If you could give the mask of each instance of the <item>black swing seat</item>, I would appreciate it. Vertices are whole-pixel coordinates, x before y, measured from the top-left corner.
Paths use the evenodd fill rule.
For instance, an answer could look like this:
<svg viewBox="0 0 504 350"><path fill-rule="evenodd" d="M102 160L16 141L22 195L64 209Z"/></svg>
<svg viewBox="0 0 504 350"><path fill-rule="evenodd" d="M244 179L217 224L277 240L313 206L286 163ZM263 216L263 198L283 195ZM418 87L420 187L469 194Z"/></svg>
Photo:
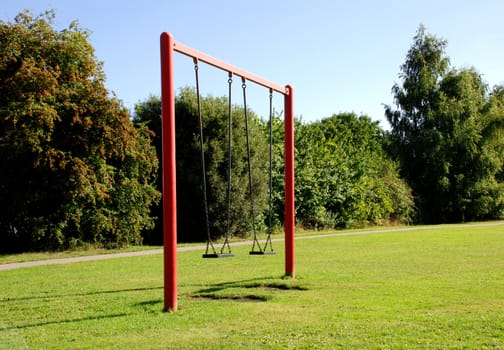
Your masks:
<svg viewBox="0 0 504 350"><path fill-rule="evenodd" d="M230 257L234 257L234 254L232 253L208 253L201 256L204 258L217 258Z"/></svg>
<svg viewBox="0 0 504 350"><path fill-rule="evenodd" d="M276 253L276 252L272 250L270 251L262 250L264 251L251 251L250 250L249 255L275 255Z"/></svg>

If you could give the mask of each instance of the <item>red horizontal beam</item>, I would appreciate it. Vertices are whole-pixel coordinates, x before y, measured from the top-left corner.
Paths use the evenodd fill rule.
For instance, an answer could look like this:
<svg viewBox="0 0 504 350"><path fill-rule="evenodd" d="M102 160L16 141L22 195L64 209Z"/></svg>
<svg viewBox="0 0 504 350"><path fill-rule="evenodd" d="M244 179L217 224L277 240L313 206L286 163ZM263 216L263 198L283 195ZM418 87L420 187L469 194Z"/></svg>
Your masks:
<svg viewBox="0 0 504 350"><path fill-rule="evenodd" d="M286 87L271 82L258 76L222 61L204 53L187 46L179 42L173 41L173 50L180 53L206 63L217 68L250 81L267 88L280 93L286 96L289 95L289 91Z"/></svg>

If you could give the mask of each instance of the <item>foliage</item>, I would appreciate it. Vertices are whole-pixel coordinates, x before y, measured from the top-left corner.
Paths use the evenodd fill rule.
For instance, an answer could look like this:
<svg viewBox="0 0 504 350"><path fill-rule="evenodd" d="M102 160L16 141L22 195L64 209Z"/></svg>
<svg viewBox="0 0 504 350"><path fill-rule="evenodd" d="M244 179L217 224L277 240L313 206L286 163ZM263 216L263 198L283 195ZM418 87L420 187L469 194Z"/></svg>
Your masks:
<svg viewBox="0 0 504 350"><path fill-rule="evenodd" d="M388 159L382 147L387 138L377 124L364 116L358 117L352 113L337 115L312 124L302 124L300 120L295 120L296 136L296 217L299 225L308 228L354 227L370 224L381 224L389 222L409 223L414 211L410 188L399 177L396 165ZM182 90L176 98L178 209L179 234L182 240L205 239L204 217L202 212L201 161L199 150L196 97L193 90L187 88ZM206 142L205 147L209 186L210 225L217 236L223 235L226 224L226 125L227 103L225 98L206 97L202 101ZM254 118L252 144L254 167L254 193L259 194L256 207L259 218L269 216L266 211L267 181L267 158L266 144L269 137L269 121ZM272 121L273 208L272 212L273 226L282 225L284 217L284 125L282 116L277 114ZM247 177L245 166L244 134L235 132L235 163L233 171L234 191L240 188L241 194L234 194L233 205L233 220L243 220L249 216L249 201L246 197ZM160 135L161 127L159 119L161 104L159 98L152 96L136 106L135 123L143 123ZM161 141L159 136L154 139L160 159ZM238 115L241 111L235 107L233 115ZM234 122L238 124L243 117L237 117ZM249 223L243 221L240 225L245 228ZM244 128L235 124L234 129Z"/></svg>
<svg viewBox="0 0 504 350"><path fill-rule="evenodd" d="M266 223L269 224L269 216L271 213L271 224L273 228L282 226L284 222L285 194L285 163L284 154L285 146L284 142L285 126L282 114L274 111L271 120L271 131L270 128L270 121L264 119L260 120L261 131L266 135L269 144L271 141L271 165L272 171L271 175L272 195L271 201L272 210L265 215ZM298 130L301 124L300 120L295 119L294 121L296 130ZM297 157L296 152L294 157Z"/></svg>
<svg viewBox="0 0 504 350"><path fill-rule="evenodd" d="M352 113L331 116L321 121L297 126L296 134L296 216L303 226L318 228L329 227L352 227L370 224L383 224L384 222L397 221L408 223L413 211L412 200L409 188L399 177L395 164L389 160L383 149L384 135L377 122L373 122L366 116L358 117Z"/></svg>
<svg viewBox="0 0 504 350"><path fill-rule="evenodd" d="M67 29L57 31L51 27L55 15L49 11L44 16L34 17L28 12L23 12L11 23L0 22L0 150L0 238L2 250L23 249L53 249L66 248L85 242L109 245L135 244L141 242L140 230L154 225L148 209L160 197L152 183L157 167L156 155L150 143L150 135L146 128L135 129L126 110L116 98L110 96L104 85L105 78L101 63L96 60L92 46L88 41L89 33L73 22Z"/></svg>
<svg viewBox="0 0 504 350"><path fill-rule="evenodd" d="M386 115L392 127L391 136L391 151L400 162L402 173L414 190L421 221L435 223L496 218L504 216L504 187L502 179L504 152L502 95L499 87L490 97L486 94L488 89L475 69L449 69L449 60L445 53L446 41L427 34L421 25L414 39L414 43L407 55L405 63L401 67L402 86L395 84L392 90L398 110L386 106Z"/></svg>
<svg viewBox="0 0 504 350"><path fill-rule="evenodd" d="M137 128L146 128L152 133L151 142L155 149L159 164L158 171L158 175L154 183L156 190L162 193L162 145L161 132L162 128L161 123L161 101L159 97L151 95L144 101L136 104L134 108L134 114L132 120L134 124ZM144 244L163 245L163 218L162 201L151 205L151 215L154 219L154 226L152 229L144 230L142 234Z"/></svg>
<svg viewBox="0 0 504 350"><path fill-rule="evenodd" d="M200 150L199 122L197 110L197 95L193 89L183 88L176 98L177 193L178 227L180 241L203 241L207 238L202 185L203 181ZM210 233L213 238L221 237L226 234L228 222L227 218L228 210L227 202L228 156L227 148L228 132L228 99L224 97L218 98L208 96L201 99L205 157ZM251 230L251 203L249 192L245 123L243 108L233 104L232 109L232 157L229 235L247 236ZM254 200L255 220L258 228L266 206L267 192L267 140L261 131L258 118L252 111L248 110L251 151L252 179ZM160 121L161 104L159 98L151 96L148 100L136 105L135 123L146 123L156 134L155 143L159 153L161 144L161 126Z"/></svg>

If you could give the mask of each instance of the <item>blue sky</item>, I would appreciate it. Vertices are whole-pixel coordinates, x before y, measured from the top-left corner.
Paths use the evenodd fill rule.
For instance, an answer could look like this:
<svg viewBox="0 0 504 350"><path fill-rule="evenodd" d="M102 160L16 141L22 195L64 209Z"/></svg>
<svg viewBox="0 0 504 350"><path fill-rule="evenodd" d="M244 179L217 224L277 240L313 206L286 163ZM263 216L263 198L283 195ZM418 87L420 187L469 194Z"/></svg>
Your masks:
<svg viewBox="0 0 504 350"><path fill-rule="evenodd" d="M160 95L159 35L165 31L171 32L176 40L281 85L292 84L295 92L295 114L305 122L321 119L340 112L353 112L367 115L378 121L383 128L389 128L383 114L383 104L393 104L391 89L394 83L399 81L398 74L419 25L424 23L428 32L448 41L447 52L453 67L460 68L474 66L489 85L504 84L504 27L502 23L504 4L502 0L459 1L447 0L392 0L382 1L360 0L347 1L325 0L256 0L252 1L226 0L202 1L190 0L139 1L93 0L79 1L61 0L3 0L0 9L0 20L12 20L22 9L29 9L38 14L48 9L56 10L56 27L62 29L74 20L92 32L91 39L98 59L103 61L108 86L129 109L152 94ZM203 95L221 96L227 94L227 75L213 68L201 66L200 71ZM192 60L177 54L175 63L176 87L194 85ZM268 91L249 84L248 104L260 115L267 116ZM281 110L283 106L281 96L275 96L275 110ZM234 85L233 96L239 96L239 81Z"/></svg>

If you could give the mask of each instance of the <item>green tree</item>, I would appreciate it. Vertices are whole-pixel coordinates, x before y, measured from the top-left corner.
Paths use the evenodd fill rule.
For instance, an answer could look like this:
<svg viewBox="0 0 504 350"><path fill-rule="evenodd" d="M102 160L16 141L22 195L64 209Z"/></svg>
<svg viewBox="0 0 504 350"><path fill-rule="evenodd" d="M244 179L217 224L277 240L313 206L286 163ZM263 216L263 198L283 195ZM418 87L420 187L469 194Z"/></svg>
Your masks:
<svg viewBox="0 0 504 350"><path fill-rule="evenodd" d="M265 223L269 225L269 216L271 213L271 224L273 229L278 229L283 225L284 221L285 199L285 165L284 152L285 148L284 139L285 132L284 127L284 119L281 113L273 112L271 129L272 143L272 170L272 211L265 213ZM269 120L264 119L260 121L262 130L269 143L270 135L270 124ZM301 125L301 121L295 118L295 129L298 130Z"/></svg>
<svg viewBox="0 0 504 350"><path fill-rule="evenodd" d="M157 170L157 160L147 128L135 129L126 110L116 98L110 96L104 86L105 78L101 63L95 59L93 47L88 41L89 34L74 22L66 29L58 31L52 28L54 13L50 11L36 18L26 11L17 16L14 22L0 22L0 192L0 237L2 250L53 249L64 248L84 242L106 245L136 244L141 242L140 230L154 226L148 209L161 196L152 184Z"/></svg>
<svg viewBox="0 0 504 350"><path fill-rule="evenodd" d="M162 129L161 122L161 101L159 97L151 95L144 101L136 104L134 108L133 123L138 128L146 128L153 133L152 134L151 142L155 148L156 154L159 161L159 169L155 184L156 189L160 192L162 192L162 144L161 133ZM157 245L163 245L163 209L162 202L160 201L152 205L151 210L151 215L154 219L154 227L143 231L142 235L146 244Z"/></svg>
<svg viewBox="0 0 504 350"><path fill-rule="evenodd" d="M330 227L353 227L371 224L380 224L391 221L409 222L413 209L410 189L399 177L396 165L389 160L383 149L385 135L376 122L372 122L369 117L347 113L333 116L320 121L298 126L296 132L296 213L299 223L304 226L317 228Z"/></svg>
<svg viewBox="0 0 504 350"><path fill-rule="evenodd" d="M465 69L459 70L449 69L449 60L445 53L446 41L427 34L422 25L415 36L413 45L408 52L405 63L401 67L402 86L395 84L392 90L398 110L393 110L391 106L386 106L385 113L392 127L391 136L393 153L400 160L402 172L414 190L421 221L428 223L450 222L498 217L502 209L502 190L496 179L496 174L502 172L502 163L499 159L498 148L489 145L488 130L494 126L496 117L489 114L487 87L474 69Z"/></svg>
<svg viewBox="0 0 504 350"><path fill-rule="evenodd" d="M201 162L199 136L199 124L197 112L197 97L193 88L183 88L176 97L176 138L178 233L180 241L201 241L206 239L206 226L203 202ZM210 232L213 238L221 237L226 234L227 226L227 159L228 101L226 97L217 98L208 96L201 98L207 183ZM230 235L247 236L251 231L251 213L250 206L244 112L242 107L234 105L232 109L233 120L231 206ZM268 162L267 140L261 128L261 121L250 109L247 113L250 122L251 158L253 173L253 187L256 221L259 229L267 204L267 173L266 169ZM136 104L134 122L148 125L156 135L154 142L161 155L161 125L160 121L161 103L159 98L150 96L146 101Z"/></svg>

